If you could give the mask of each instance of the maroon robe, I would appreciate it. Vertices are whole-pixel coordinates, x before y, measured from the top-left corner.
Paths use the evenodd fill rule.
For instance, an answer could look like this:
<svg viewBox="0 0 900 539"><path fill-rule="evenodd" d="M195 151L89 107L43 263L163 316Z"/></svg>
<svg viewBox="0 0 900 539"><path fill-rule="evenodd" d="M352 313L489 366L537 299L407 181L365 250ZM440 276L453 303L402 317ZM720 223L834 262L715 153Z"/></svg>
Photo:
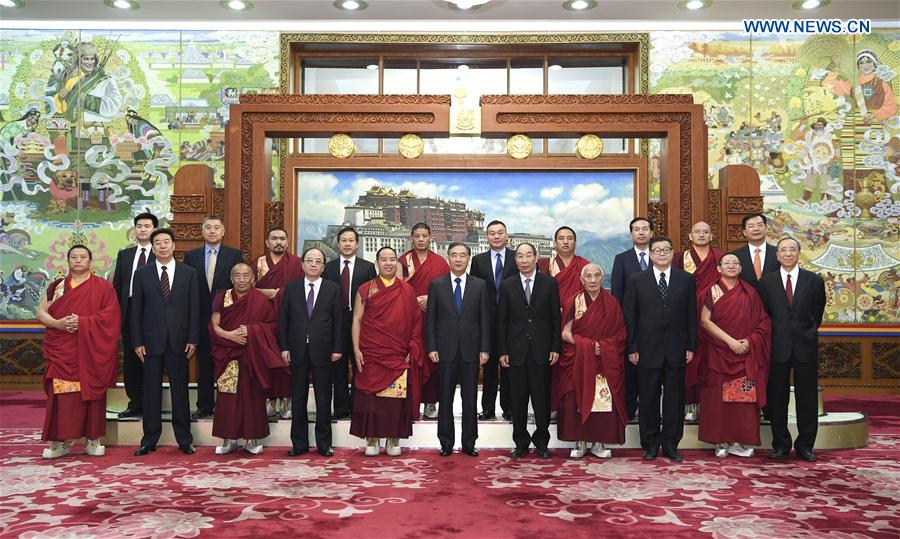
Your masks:
<svg viewBox="0 0 900 539"><path fill-rule="evenodd" d="M74 313L78 316L78 331L71 333L48 327L44 333L44 354L47 364L44 376L44 387L48 398L42 440L58 441L81 438L96 439L105 435L106 419L105 410L107 389L115 386L118 366L118 350L121 320L118 300L112 284L91 274L85 281L73 289L68 278L55 280L48 288L47 297L51 302L47 310L52 317L59 319ZM58 386L80 387L79 391L54 393L54 379Z"/></svg>
<svg viewBox="0 0 900 539"><path fill-rule="evenodd" d="M449 273L450 269L448 263L439 255L429 250L424 262L420 262L417 252L413 249L398 257L398 263L402 268L402 278L415 289L416 296L427 296L430 284L433 279ZM422 372L421 402L428 404L438 403L439 389L437 373L438 365L428 360ZM422 315L418 331L424 341L425 317ZM418 418L417 408L412 417Z"/></svg>
<svg viewBox="0 0 900 539"><path fill-rule="evenodd" d="M258 258L255 265L256 279L255 287L259 289L277 289L278 293L273 301L277 313L280 309L283 288L287 283L297 279L302 279L304 275L300 258L286 251L281 260L276 264L272 261L271 254L267 254ZM292 394L291 371L287 368L274 373L266 393L266 397L271 399L280 398L290 398Z"/></svg>
<svg viewBox="0 0 900 539"><path fill-rule="evenodd" d="M277 341L278 317L271 301L257 289L250 289L244 297L238 298L232 289L217 292L213 302L213 312L220 314L219 327L230 332L243 324L247 329L247 343L243 346L218 336L209 322L211 356L213 360L216 380L224 373L230 360L238 360L238 384L236 393L217 392L217 410L213 424L213 435L225 439L259 439L267 437L269 433L264 390L269 388L271 379L285 376L278 372L286 370Z"/></svg>
<svg viewBox="0 0 900 539"><path fill-rule="evenodd" d="M672 266L693 274L696 286L698 314L704 303L708 289L720 279L720 274L718 270L718 263L722 255L720 251L710 247L706 258L701 261L693 246L687 250L673 258ZM693 404L699 402L699 365L703 359L696 357L685 368L685 404Z"/></svg>
<svg viewBox="0 0 900 539"><path fill-rule="evenodd" d="M627 334L622 310L617 300L607 290L601 289L596 299L592 300L587 292L578 293L567 302L565 324L571 321L574 344L564 343L559 362L560 382L560 402L558 424L558 439L569 441L590 441L620 445L625 439L625 427L628 421L626 406L624 365L622 358L624 354ZM613 412L591 412L597 375L605 376L612 395Z"/></svg>
<svg viewBox="0 0 900 539"><path fill-rule="evenodd" d="M705 303L711 312L711 321L735 339L749 339L750 349L747 354L736 354L726 345L701 328L698 334L698 350L702 350L701 383L700 395L703 412L700 417L699 439L709 443L730 443L737 442L752 445L760 445L759 412L766 404L766 390L769 372L771 339L771 323L758 294L754 288L741 280L737 280L735 287L729 290L722 280L709 289ZM758 402L723 402L722 384L744 376L752 378L756 381Z"/></svg>
<svg viewBox="0 0 900 539"><path fill-rule="evenodd" d="M417 416L420 401L421 377L422 368L425 363L424 341L419 330L422 316L413 288L407 283L397 278L391 286L386 286L379 276L360 286L358 292L364 307L359 335L359 347L365 363L354 379L356 390L350 432L357 437L407 437L411 435L413 418ZM377 397L377 393L383 391L399 378L407 370L407 398ZM411 363L405 362L408 355Z"/></svg>
<svg viewBox="0 0 900 539"><path fill-rule="evenodd" d="M568 266L558 257L541 259L538 262L538 271L549 274L556 279L559 288L560 302L561 306L567 305L583 289L581 281L581 270L591 262L581 256L575 255ZM560 389L560 370L557 366L551 369L551 384L550 405L551 411L558 411L561 396ZM566 318L562 315L561 319Z"/></svg>

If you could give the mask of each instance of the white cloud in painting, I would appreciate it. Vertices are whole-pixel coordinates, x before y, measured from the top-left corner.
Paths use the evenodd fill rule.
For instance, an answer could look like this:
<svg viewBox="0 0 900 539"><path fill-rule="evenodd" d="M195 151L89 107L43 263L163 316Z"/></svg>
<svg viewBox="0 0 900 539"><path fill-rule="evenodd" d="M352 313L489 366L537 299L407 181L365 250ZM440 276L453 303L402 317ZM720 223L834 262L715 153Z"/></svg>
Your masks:
<svg viewBox="0 0 900 539"><path fill-rule="evenodd" d="M319 224L331 224L336 221L343 219L344 204L334 196L334 190L339 182L337 177L332 174L317 172L304 172L299 176L300 184L298 188L299 195L298 208L298 216L301 221Z"/></svg>
<svg viewBox="0 0 900 539"><path fill-rule="evenodd" d="M380 180L370 177L363 177L357 179L352 182L352 191L358 196L363 194L375 185L385 188L392 189L397 192L401 190L406 189L420 197L440 197L447 198L448 191L447 186L425 181L407 181L400 183Z"/></svg>
<svg viewBox="0 0 900 539"><path fill-rule="evenodd" d="M550 188L545 188L540 191L541 198L548 200L552 200L557 198L561 195L563 191L563 187L554 187Z"/></svg>

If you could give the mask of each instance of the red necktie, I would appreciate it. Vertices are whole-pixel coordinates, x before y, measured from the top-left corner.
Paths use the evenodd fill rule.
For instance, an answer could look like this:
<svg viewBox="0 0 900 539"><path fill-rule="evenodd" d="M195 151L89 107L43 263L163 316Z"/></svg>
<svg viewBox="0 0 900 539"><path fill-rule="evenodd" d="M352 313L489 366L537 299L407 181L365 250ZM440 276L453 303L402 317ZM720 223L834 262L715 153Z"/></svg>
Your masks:
<svg viewBox="0 0 900 539"><path fill-rule="evenodd" d="M341 285L342 297L345 302L345 308L348 309L351 307L350 301L350 274L349 267L350 261L344 259L344 267L341 273Z"/></svg>
<svg viewBox="0 0 900 539"><path fill-rule="evenodd" d="M791 305L793 300L793 290L791 278L791 274L787 274L786 287L786 296L788 304Z"/></svg>
<svg viewBox="0 0 900 539"><path fill-rule="evenodd" d="M138 269L142 267L146 264L146 252L145 254L146 248L141 247L141 253L137 263L137 267Z"/></svg>
<svg viewBox="0 0 900 539"><path fill-rule="evenodd" d="M160 284L162 293L167 301L170 296L170 283L168 274L166 266L162 266L162 272L160 278Z"/></svg>

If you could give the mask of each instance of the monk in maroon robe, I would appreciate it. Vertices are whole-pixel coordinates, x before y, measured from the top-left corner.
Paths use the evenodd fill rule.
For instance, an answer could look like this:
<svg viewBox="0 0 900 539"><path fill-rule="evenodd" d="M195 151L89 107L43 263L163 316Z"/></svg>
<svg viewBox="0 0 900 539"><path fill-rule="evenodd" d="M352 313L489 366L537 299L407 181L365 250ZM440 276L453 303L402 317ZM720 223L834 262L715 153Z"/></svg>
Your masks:
<svg viewBox="0 0 900 539"><path fill-rule="evenodd" d="M696 285L698 310L702 308L708 289L719 280L718 263L723 253L710 246L712 238L711 227L706 223L701 221L694 224L689 235L691 247L679 255L674 256L672 266L693 274ZM699 400L699 369L702 362L702 358L694 358L699 360L687 363L685 369L685 419L692 422L698 418L699 412L697 404Z"/></svg>
<svg viewBox="0 0 900 539"><path fill-rule="evenodd" d="M398 262L400 266L402 278L414 289L421 311L426 311L427 307L428 291L431 281L435 278L450 273L450 267L444 258L430 250L431 238L430 228L424 223L418 223L412 227L411 238L413 248L400 256ZM437 377L437 364L427 361L421 373L420 386L412 388L416 395L416 401L425 403L424 414L426 418L433 419L437 418L437 410L436 406L439 396L439 387ZM417 330L424 343L424 324L425 316L421 316L421 325ZM414 420L419 418L418 407L413 414Z"/></svg>
<svg viewBox="0 0 900 539"><path fill-rule="evenodd" d="M72 441L82 437L86 438L85 453L92 456L105 455L105 448L100 441L106 430L106 393L108 388L115 387L118 363L118 348L121 318L115 289L111 284L91 273L92 252L81 244L70 248L67 254L68 276L52 282L38 309L37 318L46 328L44 335L44 354L47 364L44 376L44 388L48 398L42 439L51 441L51 446L43 451L43 458L56 458L68 454Z"/></svg>
<svg viewBox="0 0 900 539"><path fill-rule="evenodd" d="M274 303L277 313L280 308L281 300L281 290L289 281L304 278L301 259L287 250L288 239L287 232L283 229L277 227L269 230L266 240L267 254L259 257L255 262L256 278L256 288ZM270 415L279 414L282 419L291 419L291 373L288 367L272 373L271 384L266 393Z"/></svg>
<svg viewBox="0 0 900 539"><path fill-rule="evenodd" d="M557 229L554 238L556 256L538 260L538 271L549 274L556 279L559 287L560 301L561 307L573 299L575 295L582 291L581 271L590 261L575 254L577 242L576 233L570 227L564 226ZM560 395L560 367L557 363L551 370L551 384L550 407L552 412L558 411L558 407Z"/></svg>
<svg viewBox="0 0 900 539"><path fill-rule="evenodd" d="M560 398L558 420L558 436L560 440L577 442L570 455L574 458L584 457L588 442L594 442L590 452L599 458L611 458L611 453L604 444L622 444L625 439L625 429L627 422L624 364L622 360L625 350L627 332L622 310L617 300L602 287L604 276L600 265L589 263L583 269L581 279L583 290L570 299L564 308L562 338L564 343L559 362L560 382Z"/></svg>
<svg viewBox="0 0 900 539"><path fill-rule="evenodd" d="M716 445L716 456L724 457L730 454L745 457L752 456L754 450L743 446L760 444L759 412L766 405L766 391L770 361L771 323L760 297L754 288L740 279L741 265L736 255L728 253L722 256L719 263L722 278L708 290L700 316L701 329L698 333L698 351L702 351L700 399L703 412L700 418L699 439Z"/></svg>
<svg viewBox="0 0 900 539"><path fill-rule="evenodd" d="M265 392L270 386L274 370L285 368L277 341L278 319L274 305L262 292L253 287L253 270L249 265L241 263L232 267L231 276L233 288L218 292L213 301L213 311L209 326L211 342L211 354L214 364L218 394L212 434L223 439L223 443L216 449L216 454L226 454L236 450L239 437L246 440L245 450L257 455L264 451L260 440L269 436L269 430L265 402Z"/></svg>
<svg viewBox="0 0 900 539"><path fill-rule="evenodd" d="M366 455L373 456L380 452L379 438L386 438L386 453L398 457L401 453L399 439L412 435L412 422L419 405L412 390L425 363L424 342L420 330L422 314L413 287L396 277L398 263L396 253L391 247L382 247L377 254L378 277L360 286L355 302L352 335L358 372L354 380L356 391L352 415L350 433L366 439Z"/></svg>

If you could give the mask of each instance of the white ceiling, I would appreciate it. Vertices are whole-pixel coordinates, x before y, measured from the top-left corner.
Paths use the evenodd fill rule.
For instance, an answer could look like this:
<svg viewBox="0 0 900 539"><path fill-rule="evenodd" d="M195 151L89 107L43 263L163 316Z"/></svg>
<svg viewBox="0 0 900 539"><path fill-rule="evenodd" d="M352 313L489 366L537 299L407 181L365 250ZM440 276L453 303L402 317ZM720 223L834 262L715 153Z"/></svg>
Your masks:
<svg viewBox="0 0 900 539"><path fill-rule="evenodd" d="M597 8L581 12L563 10L561 0L495 0L474 10L462 11L450 9L442 0L368 0L368 8L358 12L347 12L334 7L331 0L254 0L255 6L251 11L236 12L220 8L218 0L140 0L141 8L135 11L125 11L107 7L102 0L24 0L25 8L0 8L0 27L46 26L54 23L89 22L100 24L119 23L127 27L155 26L163 22L174 28L180 22L195 27L200 23L224 22L229 27L267 28L288 30L301 27L325 30L321 23L333 22L337 31L354 25L383 30L416 30L415 20L445 24L452 30L506 30L516 31L532 25L535 30L551 30L542 24L553 20L555 32L569 26L596 27L616 21L643 21L642 29L664 29L666 22L676 23L679 29L689 28L693 24L716 21L734 24L745 18L866 18L875 21L888 21L888 28L900 27L900 0L834 0L826 7L811 11L795 11L791 6L794 0L714 0L713 7L697 12L683 12L676 9L676 0L600 0ZM391 21L390 27L376 24Z"/></svg>

